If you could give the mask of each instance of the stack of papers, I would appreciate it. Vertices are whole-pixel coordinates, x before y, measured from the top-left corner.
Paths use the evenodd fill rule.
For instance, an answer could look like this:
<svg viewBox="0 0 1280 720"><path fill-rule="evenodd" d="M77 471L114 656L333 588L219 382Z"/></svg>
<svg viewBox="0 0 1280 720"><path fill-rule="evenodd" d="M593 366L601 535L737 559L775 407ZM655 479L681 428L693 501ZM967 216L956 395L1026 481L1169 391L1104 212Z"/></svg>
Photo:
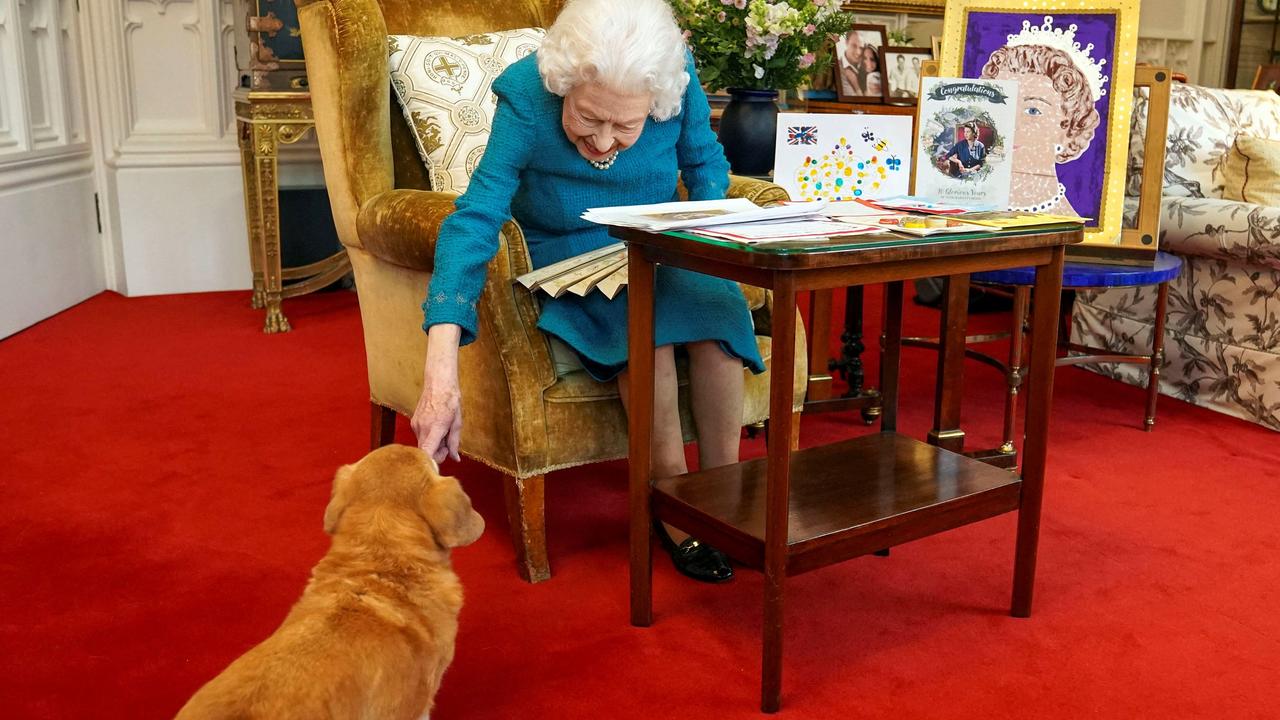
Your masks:
<svg viewBox="0 0 1280 720"><path fill-rule="evenodd" d="M582 219L599 224L641 229L657 232L752 222L789 219L819 217L826 206L826 201L791 203L763 208L744 198L723 200L678 202L633 206L621 206L589 209L582 214Z"/></svg>
<svg viewBox="0 0 1280 720"><path fill-rule="evenodd" d="M870 232L880 232L882 228L849 224L838 220L820 219L802 219L765 222L740 223L714 226L710 228L694 228L687 232L701 236L747 244L763 244L812 240L846 236Z"/></svg>
<svg viewBox="0 0 1280 720"><path fill-rule="evenodd" d="M867 202L869 204L883 209L925 214L948 215L955 215L976 212L983 212L996 210L995 206L985 205L964 205L940 202L934 199L918 196L896 196Z"/></svg>
<svg viewBox="0 0 1280 720"><path fill-rule="evenodd" d="M595 289L611 299L617 296L627 282L627 257L624 243L615 243L608 246L546 266L517 277L516 282L533 291L540 291L557 298L567 293L584 297Z"/></svg>

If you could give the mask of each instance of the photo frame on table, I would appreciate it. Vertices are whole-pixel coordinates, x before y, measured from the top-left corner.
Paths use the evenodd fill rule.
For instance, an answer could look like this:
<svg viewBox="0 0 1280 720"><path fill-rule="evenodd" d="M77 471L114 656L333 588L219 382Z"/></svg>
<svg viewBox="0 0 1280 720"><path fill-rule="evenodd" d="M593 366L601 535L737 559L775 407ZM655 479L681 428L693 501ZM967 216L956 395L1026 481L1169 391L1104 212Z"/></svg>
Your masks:
<svg viewBox="0 0 1280 720"><path fill-rule="evenodd" d="M1085 244L1116 245L1122 236L1122 218L1130 120L1134 99L1134 77L1139 11L1139 0L947 0L940 71L942 77L1011 79L1019 81L1019 117L1010 200L1011 208L1089 218L1085 226ZM1072 77L1055 79L1049 73L1067 73Z"/></svg>
<svg viewBox="0 0 1280 720"><path fill-rule="evenodd" d="M885 74L886 82L886 100L891 104L914 105L918 100L923 64L932 59L932 50L928 48L910 47L887 47L883 54L887 70Z"/></svg>
<svg viewBox="0 0 1280 720"><path fill-rule="evenodd" d="M840 102L868 103L885 103L887 95L887 83L884 74L883 52L888 46L886 25L852 24L845 33L836 38L833 65L837 97Z"/></svg>
<svg viewBox="0 0 1280 720"><path fill-rule="evenodd" d="M1265 64L1259 66L1255 73L1255 77L1252 85L1252 89L1259 90L1271 90L1275 92L1280 92L1280 64Z"/></svg>
<svg viewBox="0 0 1280 720"><path fill-rule="evenodd" d="M942 53L942 36L931 36L932 60L940 60Z"/></svg>

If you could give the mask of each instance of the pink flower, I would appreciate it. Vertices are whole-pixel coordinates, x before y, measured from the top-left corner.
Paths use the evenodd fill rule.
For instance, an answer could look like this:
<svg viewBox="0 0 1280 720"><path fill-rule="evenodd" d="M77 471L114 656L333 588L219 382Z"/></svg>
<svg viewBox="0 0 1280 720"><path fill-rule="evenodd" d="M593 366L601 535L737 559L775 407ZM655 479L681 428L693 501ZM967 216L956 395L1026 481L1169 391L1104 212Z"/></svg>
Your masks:
<svg viewBox="0 0 1280 720"><path fill-rule="evenodd" d="M720 11L717 15L717 22L723 23L726 19L726 14L724 11Z"/></svg>
<svg viewBox="0 0 1280 720"><path fill-rule="evenodd" d="M682 33L683 39L687 40L691 37L691 33L692 34L690 30L686 30Z"/></svg>
<svg viewBox="0 0 1280 720"><path fill-rule="evenodd" d="M827 4L827 0L814 0L814 4L818 7L822 7L826 5Z"/></svg>
<svg viewBox="0 0 1280 720"><path fill-rule="evenodd" d="M724 5L730 5L734 4L735 0L720 0L723 6Z"/></svg>
<svg viewBox="0 0 1280 720"><path fill-rule="evenodd" d="M747 4L747 0L734 0L733 5L738 9L745 9Z"/></svg>
<svg viewBox="0 0 1280 720"><path fill-rule="evenodd" d="M816 59L814 53L805 53L799 60L799 68L807 68L813 65Z"/></svg>
<svg viewBox="0 0 1280 720"><path fill-rule="evenodd" d="M810 36L816 32L816 26L811 23L805 26L802 31L805 36Z"/></svg>

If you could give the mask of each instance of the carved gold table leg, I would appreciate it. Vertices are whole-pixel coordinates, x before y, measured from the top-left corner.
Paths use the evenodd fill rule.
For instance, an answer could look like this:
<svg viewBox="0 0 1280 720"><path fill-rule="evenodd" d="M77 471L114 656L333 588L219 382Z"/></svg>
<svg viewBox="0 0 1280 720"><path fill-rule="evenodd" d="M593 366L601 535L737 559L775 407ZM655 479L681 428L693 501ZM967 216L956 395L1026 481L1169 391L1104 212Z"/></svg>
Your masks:
<svg viewBox="0 0 1280 720"><path fill-rule="evenodd" d="M259 212L259 192L254 151L254 125L249 122L238 120L237 124L239 148L241 157L246 219L248 234L249 253L252 275L252 291L251 306L255 309L265 308L265 292L263 276L261 242L261 218Z"/></svg>
<svg viewBox="0 0 1280 720"><path fill-rule="evenodd" d="M264 333L288 332L291 328L281 308L283 298L311 292L335 281L350 268L345 253L299 268L282 268L279 206L278 158L280 145L299 142L314 127L308 93L302 92L250 92L239 90L235 94L253 280L252 307L266 310ZM287 280L297 281L285 286Z"/></svg>
<svg viewBox="0 0 1280 720"><path fill-rule="evenodd" d="M280 250L277 162L278 141L281 127L275 123L264 122L254 125L254 167L251 173L256 181L258 216L260 223L259 232L266 314L264 333L288 332L291 328L281 309L282 293L282 272Z"/></svg>

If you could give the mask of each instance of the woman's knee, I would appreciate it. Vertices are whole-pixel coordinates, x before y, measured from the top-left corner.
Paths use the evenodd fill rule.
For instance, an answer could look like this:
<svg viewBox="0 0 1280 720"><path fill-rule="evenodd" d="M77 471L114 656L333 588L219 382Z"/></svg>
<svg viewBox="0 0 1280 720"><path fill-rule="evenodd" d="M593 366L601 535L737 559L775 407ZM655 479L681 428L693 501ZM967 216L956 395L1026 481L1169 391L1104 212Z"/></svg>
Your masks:
<svg viewBox="0 0 1280 720"><path fill-rule="evenodd" d="M691 361L694 365L712 365L735 369L741 366L741 361L737 358L725 351L719 341L713 340L690 342L686 347Z"/></svg>

